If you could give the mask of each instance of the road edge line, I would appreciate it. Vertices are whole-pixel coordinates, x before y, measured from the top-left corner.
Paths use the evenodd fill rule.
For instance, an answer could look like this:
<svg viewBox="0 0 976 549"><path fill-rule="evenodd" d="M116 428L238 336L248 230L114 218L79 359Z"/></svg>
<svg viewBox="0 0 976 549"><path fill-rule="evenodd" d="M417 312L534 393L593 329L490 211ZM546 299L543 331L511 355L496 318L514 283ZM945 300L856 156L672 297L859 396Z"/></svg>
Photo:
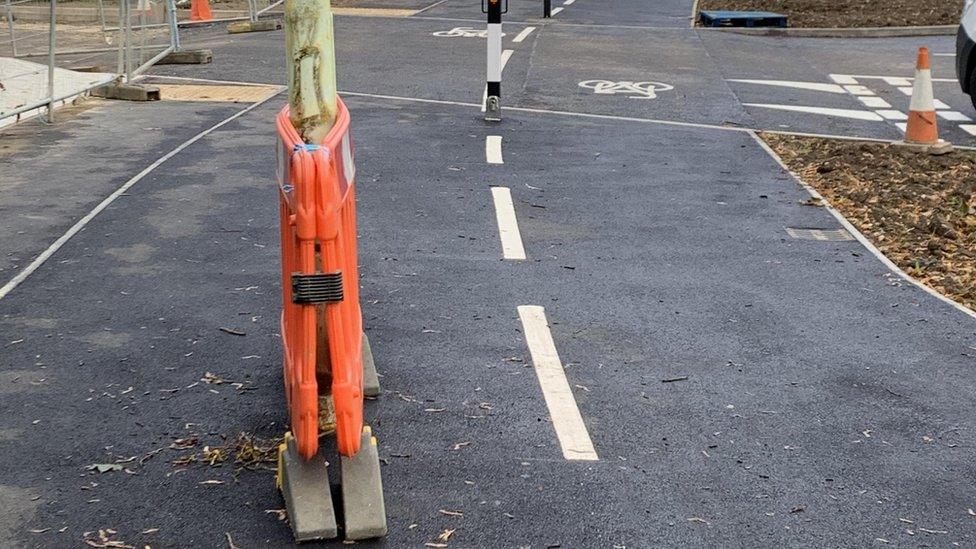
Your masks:
<svg viewBox="0 0 976 549"><path fill-rule="evenodd" d="M756 131L750 130L749 133L752 137L768 155L813 197L820 200L826 210L865 248L878 259L892 272L932 296L945 303L950 305L958 311L976 320L976 312L944 295L927 285L910 276L881 252L868 238L855 227L815 189L804 181L801 177L788 167L779 155L760 137Z"/></svg>
<svg viewBox="0 0 976 549"><path fill-rule="evenodd" d="M51 244L14 277L0 288L0 300L7 296L39 268L73 237L88 225L95 217L109 206L120 196L161 165L201 139L232 121L263 105L287 89L280 85L276 91L260 101L256 102L185 141L169 152L158 159L128 180L121 186L100 202L87 214L80 219L63 234Z"/></svg>

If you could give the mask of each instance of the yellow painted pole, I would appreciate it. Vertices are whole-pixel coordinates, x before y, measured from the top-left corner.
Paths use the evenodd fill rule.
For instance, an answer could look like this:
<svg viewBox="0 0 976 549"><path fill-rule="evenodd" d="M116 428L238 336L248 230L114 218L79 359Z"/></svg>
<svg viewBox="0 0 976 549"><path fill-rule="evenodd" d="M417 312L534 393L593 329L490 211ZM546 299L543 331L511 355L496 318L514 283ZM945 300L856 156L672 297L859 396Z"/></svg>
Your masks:
<svg viewBox="0 0 976 549"><path fill-rule="evenodd" d="M333 17L330 0L285 0L285 34L287 58L287 79L291 122L305 142L311 144L320 144L334 123L337 111L334 35Z"/></svg>

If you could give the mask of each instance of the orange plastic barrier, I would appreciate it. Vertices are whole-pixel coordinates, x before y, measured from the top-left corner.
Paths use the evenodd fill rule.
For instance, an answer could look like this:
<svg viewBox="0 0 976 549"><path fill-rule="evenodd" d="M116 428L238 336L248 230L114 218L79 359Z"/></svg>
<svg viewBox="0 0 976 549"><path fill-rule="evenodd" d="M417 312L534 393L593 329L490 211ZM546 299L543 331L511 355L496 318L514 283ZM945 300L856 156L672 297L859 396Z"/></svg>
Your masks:
<svg viewBox="0 0 976 549"><path fill-rule="evenodd" d="M281 328L284 350L284 379L292 429L301 455L310 459L318 450L318 388L316 378L316 308L325 305L325 327L332 370L332 391L336 414L336 436L340 454L353 457L359 450L363 423L362 319L359 298L356 232L353 147L349 132L350 116L341 99L336 123L321 146L304 145L289 119L287 106L278 115L278 180L280 193L283 307ZM316 251L322 261L317 264Z"/></svg>
<svg viewBox="0 0 976 549"><path fill-rule="evenodd" d="M212 11L209 5L209 0L191 0L191 14L190 21L209 21L213 19Z"/></svg>

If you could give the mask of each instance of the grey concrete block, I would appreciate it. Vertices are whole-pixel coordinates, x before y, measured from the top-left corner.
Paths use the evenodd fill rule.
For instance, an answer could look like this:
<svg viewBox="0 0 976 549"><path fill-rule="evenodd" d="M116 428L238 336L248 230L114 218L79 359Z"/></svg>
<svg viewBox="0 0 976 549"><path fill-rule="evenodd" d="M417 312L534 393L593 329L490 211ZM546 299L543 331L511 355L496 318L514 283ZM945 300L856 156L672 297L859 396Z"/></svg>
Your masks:
<svg viewBox="0 0 976 549"><path fill-rule="evenodd" d="M96 88L91 91L92 96L101 98L134 101L156 101L160 99L160 91L158 87L149 85L133 84L116 82Z"/></svg>
<svg viewBox="0 0 976 549"><path fill-rule="evenodd" d="M940 139L937 143L929 144L915 143L902 140L893 143L894 146L903 147L923 154L938 155L946 154L953 151L954 147L950 142Z"/></svg>
<svg viewBox="0 0 976 549"><path fill-rule="evenodd" d="M160 65L171 64L207 64L211 62L213 57L212 50L206 49L198 50L186 50L174 51L164 57L156 63Z"/></svg>
<svg viewBox="0 0 976 549"><path fill-rule="evenodd" d="M227 25L227 33L232 34L253 32L272 31L277 30L281 28L281 22L278 20L260 20L256 21L249 21L235 22Z"/></svg>
<svg viewBox="0 0 976 549"><path fill-rule="evenodd" d="M364 374L364 395L368 397L376 397L381 394L381 390L378 373L375 364L369 341L367 335L363 332L362 341L362 358Z"/></svg>
<svg viewBox="0 0 976 549"><path fill-rule="evenodd" d="M283 449L279 450L278 483L282 493L292 530L296 541L304 541L334 539L339 535L332 499L328 475L328 464L320 454L316 454L311 460L305 461L299 454L293 437L288 433Z"/></svg>
<svg viewBox="0 0 976 549"><path fill-rule="evenodd" d="M342 493L345 522L345 539L350 540L360 540L385 536L387 532L387 526L380 467L376 440L372 435L370 427L364 426L360 451L353 457L341 456Z"/></svg>

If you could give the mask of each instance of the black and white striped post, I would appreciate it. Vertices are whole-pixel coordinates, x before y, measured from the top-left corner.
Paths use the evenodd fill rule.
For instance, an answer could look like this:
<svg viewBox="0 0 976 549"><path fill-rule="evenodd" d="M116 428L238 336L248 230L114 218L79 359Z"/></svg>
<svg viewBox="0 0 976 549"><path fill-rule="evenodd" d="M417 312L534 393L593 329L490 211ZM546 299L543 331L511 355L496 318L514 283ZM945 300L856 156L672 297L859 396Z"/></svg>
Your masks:
<svg viewBox="0 0 976 549"><path fill-rule="evenodd" d="M485 121L501 121L500 90L502 68L501 64L502 44L501 18L502 14L502 0L487 0L487 61L485 115Z"/></svg>

